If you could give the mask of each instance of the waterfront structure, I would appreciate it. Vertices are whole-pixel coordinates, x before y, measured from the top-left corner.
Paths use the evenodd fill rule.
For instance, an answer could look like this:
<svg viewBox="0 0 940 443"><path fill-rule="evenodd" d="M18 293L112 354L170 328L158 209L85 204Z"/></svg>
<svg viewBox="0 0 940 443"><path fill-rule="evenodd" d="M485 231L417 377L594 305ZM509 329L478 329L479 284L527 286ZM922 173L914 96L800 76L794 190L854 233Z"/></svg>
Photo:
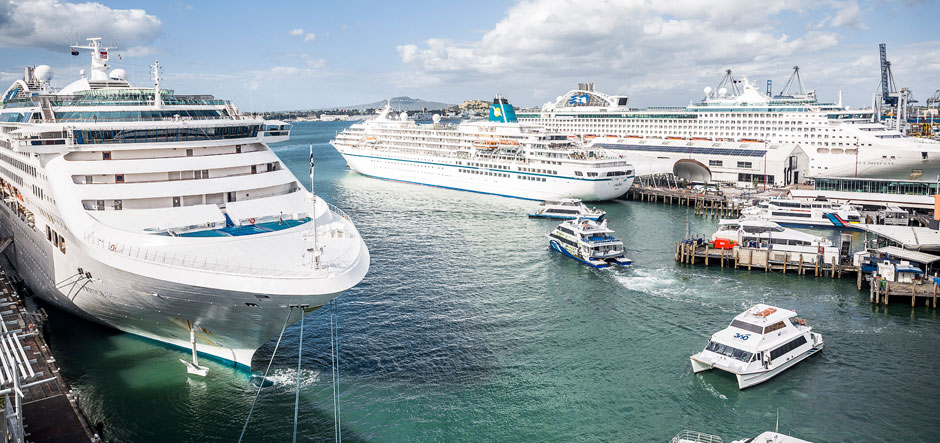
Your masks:
<svg viewBox="0 0 940 443"><path fill-rule="evenodd" d="M612 236L614 231L607 227L607 220L599 221L577 219L564 221L548 234L550 248L564 255L596 268L605 268L611 265L629 266L633 262L625 257L623 241Z"/></svg>
<svg viewBox="0 0 940 443"><path fill-rule="evenodd" d="M940 171L940 141L909 137L879 122L871 109L851 109L839 103L825 103L818 100L814 91L805 91L801 85L799 93L790 94L788 90L774 96L761 92L745 78L736 81L729 71L717 88L704 88L705 97L699 102L683 106L666 106L643 109L629 108L627 96L614 96L595 91L593 83L582 83L575 89L542 106L539 110L519 113L519 121L544 125L548 130L574 134L647 157L694 158L707 154L699 149L730 149L726 143L742 144L755 143L784 152L789 171L803 171L797 176L791 173L783 179L783 183L797 183L808 177L826 176L907 179L936 176ZM762 174L761 170L747 165L737 152L724 151L719 154L725 156L740 174ZM692 155L676 156L676 145L686 145L692 149L678 152ZM796 160L790 160L790 152L797 149ZM801 152L806 155L805 162L799 159ZM752 148L749 155L759 156ZM712 167L699 160L707 169ZM716 158L701 157L708 161Z"/></svg>
<svg viewBox="0 0 940 443"><path fill-rule="evenodd" d="M734 246L739 246L772 250L782 252L805 253L808 257L817 254L825 257L825 262L834 262L838 257L839 250L833 246L830 240L781 226L773 222L753 218L743 217L739 219L723 219L719 221L718 229L711 237L711 241L718 247L729 249Z"/></svg>
<svg viewBox="0 0 940 443"><path fill-rule="evenodd" d="M0 214L0 232L15 242L6 252L32 291L44 300L67 311L120 330L250 366L255 350L306 311L322 306L362 280L369 268L369 252L347 214L309 193L267 145L289 139L291 125L245 115L230 102L205 95L179 95L160 86L159 67L154 65L154 87L140 88L128 83L123 69L109 70L109 49L96 38L72 49L91 53L91 70L59 91L50 86L52 71L47 65L29 69L5 91L0 109L0 179L4 200Z"/></svg>
<svg viewBox="0 0 940 443"><path fill-rule="evenodd" d="M408 119L405 113L394 117L387 106L377 118L353 125L336 136L331 143L344 158L351 169L364 175L385 179L532 200L547 200L570 198L592 201L613 199L627 192L634 180L634 169L626 159L609 155L604 149L584 149L566 135L546 132L536 125L518 123L512 107L505 98L497 97L491 105L488 120L455 124L441 123L438 115L431 124L420 124Z"/></svg>
<svg viewBox="0 0 940 443"><path fill-rule="evenodd" d="M736 375L740 390L766 381L822 349L824 344L821 335L813 332L804 319L799 319L794 311L762 304L757 304L734 318L727 328L711 336L704 350L690 357L693 372L697 373L713 369L719 369Z"/></svg>

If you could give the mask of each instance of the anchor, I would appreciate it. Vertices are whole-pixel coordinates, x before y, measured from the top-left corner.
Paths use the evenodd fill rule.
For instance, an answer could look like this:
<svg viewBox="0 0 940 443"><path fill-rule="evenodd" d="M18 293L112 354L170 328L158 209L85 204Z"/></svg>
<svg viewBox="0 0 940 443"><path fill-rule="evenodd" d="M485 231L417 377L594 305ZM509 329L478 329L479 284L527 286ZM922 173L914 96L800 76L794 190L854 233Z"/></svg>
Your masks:
<svg viewBox="0 0 940 443"><path fill-rule="evenodd" d="M189 327L190 331L190 340L192 347L192 363L182 359L179 360L187 367L187 373L204 377L207 375L209 368L205 367L199 365L196 346L195 332L192 324L190 323Z"/></svg>

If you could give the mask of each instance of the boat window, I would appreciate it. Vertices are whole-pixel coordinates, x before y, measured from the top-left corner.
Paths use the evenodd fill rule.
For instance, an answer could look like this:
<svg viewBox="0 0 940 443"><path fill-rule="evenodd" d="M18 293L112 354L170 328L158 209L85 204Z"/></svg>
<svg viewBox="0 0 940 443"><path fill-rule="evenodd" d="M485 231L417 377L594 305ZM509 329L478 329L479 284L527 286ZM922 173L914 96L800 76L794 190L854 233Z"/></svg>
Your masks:
<svg viewBox="0 0 940 443"><path fill-rule="evenodd" d="M780 321L769 326L764 329L765 334L782 329L786 326L784 322Z"/></svg>
<svg viewBox="0 0 940 443"><path fill-rule="evenodd" d="M734 358L741 361L748 362L752 359L752 353L748 352L729 346L712 341L710 341L706 347L706 350Z"/></svg>
<svg viewBox="0 0 940 443"><path fill-rule="evenodd" d="M770 352L771 360L777 359L782 356L807 343L805 336L801 335L795 339L775 349Z"/></svg>
<svg viewBox="0 0 940 443"><path fill-rule="evenodd" d="M762 333L763 328L760 326L752 324L735 319L731 323L730 327L734 327L748 331L758 333L758 334Z"/></svg>

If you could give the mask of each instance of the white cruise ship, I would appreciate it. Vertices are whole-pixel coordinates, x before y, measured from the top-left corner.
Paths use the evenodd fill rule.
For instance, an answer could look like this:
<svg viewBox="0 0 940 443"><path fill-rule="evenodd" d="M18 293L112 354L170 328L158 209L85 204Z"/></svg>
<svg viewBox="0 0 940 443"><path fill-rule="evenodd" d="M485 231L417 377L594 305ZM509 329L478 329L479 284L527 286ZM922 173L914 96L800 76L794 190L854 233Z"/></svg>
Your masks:
<svg viewBox="0 0 940 443"><path fill-rule="evenodd" d="M92 62L89 74L56 91L50 84L52 73L47 65L29 69L4 92L0 115L0 165L4 202L0 211L0 232L15 241L5 252L34 294L71 313L134 334L197 351L250 367L254 350L280 332L283 324L300 320L301 306L309 310L325 304L362 280L369 268L369 253L354 225L343 212L309 193L266 144L289 139L290 125L242 114L232 103L204 95L178 95L159 86L159 67L155 65L155 86L146 88L130 86L122 69L109 70L109 49L91 38L89 45L72 48L90 51Z"/></svg>
<svg viewBox="0 0 940 443"><path fill-rule="evenodd" d="M696 159L706 168L716 168L721 172L742 174L742 183L769 174L758 158L765 154L774 155L768 162L787 162L777 174L790 172L784 184L798 182L805 177L860 177L899 179L934 178L940 171L940 141L905 136L877 121L871 109L852 110L840 103L825 103L818 101L814 91L806 91L800 82L800 93L790 94L788 89L775 97L760 91L745 78L739 82L732 78L729 71L717 88L706 87L703 101L683 106L651 107L647 109L629 108L627 96L612 96L595 91L592 83L585 83L541 107L539 111L519 113L519 121L543 125L550 131L577 134L604 146L655 159ZM803 172L794 178L792 172Z"/></svg>
<svg viewBox="0 0 940 443"><path fill-rule="evenodd" d="M353 125L339 134L331 143L345 159L352 170L372 177L531 200L552 200L572 198L588 201L608 200L623 195L632 185L635 176L633 167L619 155L611 155L604 150L583 149L564 135L545 132L541 126L517 123L512 106L503 97L497 97L491 106L488 121L463 122L458 125L441 123L437 117L432 124L418 124L408 119L404 112L396 118L387 107L377 118Z"/></svg>

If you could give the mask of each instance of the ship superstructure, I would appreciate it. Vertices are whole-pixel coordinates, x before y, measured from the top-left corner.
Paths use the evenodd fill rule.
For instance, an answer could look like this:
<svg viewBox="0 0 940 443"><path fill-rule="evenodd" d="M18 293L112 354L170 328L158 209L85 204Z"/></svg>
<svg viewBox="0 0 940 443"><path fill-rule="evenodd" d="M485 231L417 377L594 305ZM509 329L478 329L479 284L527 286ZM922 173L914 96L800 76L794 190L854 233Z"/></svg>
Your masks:
<svg viewBox="0 0 940 443"><path fill-rule="evenodd" d="M512 105L502 97L497 97L491 106L489 120L451 124L441 123L438 117L432 124L417 124L404 113L396 117L387 108L375 119L353 125L339 134L331 143L346 160L350 168L362 174L379 178L503 196L535 200L550 200L570 198L592 201L612 199L624 194L632 185L635 173L631 164L622 155L609 153L603 149L585 149L565 135L543 131L541 126L517 123Z"/></svg>
<svg viewBox="0 0 940 443"><path fill-rule="evenodd" d="M53 74L47 65L29 69L5 91L0 112L0 173L4 197L0 230L15 241L6 253L35 294L62 309L124 331L187 348L249 366L256 349L279 332L285 322L299 321L302 310L320 307L362 280L369 267L369 253L354 225L341 210L310 194L267 145L289 139L291 125L246 115L228 101L205 95L181 95L160 87L159 66L154 64L154 87L130 86L122 69L109 70L109 49L93 38L88 45L72 48L92 52L90 73L58 90L49 85Z"/></svg>
<svg viewBox="0 0 940 443"><path fill-rule="evenodd" d="M665 106L640 109L629 107L627 96L613 96L595 91L593 83L586 83L532 112L520 112L519 121L543 125L550 131L578 134L585 139L634 154L656 158L702 158L702 164L753 176L766 174L752 158L776 151L789 153L798 149L794 157L807 155L806 164L787 164L786 169L806 171L793 182L803 177L861 177L906 179L936 176L940 171L940 142L907 136L878 122L871 109L852 109L839 103L821 103L814 92L803 89L796 70L794 74L800 86L797 92L785 91L773 96L759 90L745 78L736 81L729 71L717 88L705 88L703 100L685 106ZM725 164L716 155L725 156ZM745 148L748 152L733 152Z"/></svg>

